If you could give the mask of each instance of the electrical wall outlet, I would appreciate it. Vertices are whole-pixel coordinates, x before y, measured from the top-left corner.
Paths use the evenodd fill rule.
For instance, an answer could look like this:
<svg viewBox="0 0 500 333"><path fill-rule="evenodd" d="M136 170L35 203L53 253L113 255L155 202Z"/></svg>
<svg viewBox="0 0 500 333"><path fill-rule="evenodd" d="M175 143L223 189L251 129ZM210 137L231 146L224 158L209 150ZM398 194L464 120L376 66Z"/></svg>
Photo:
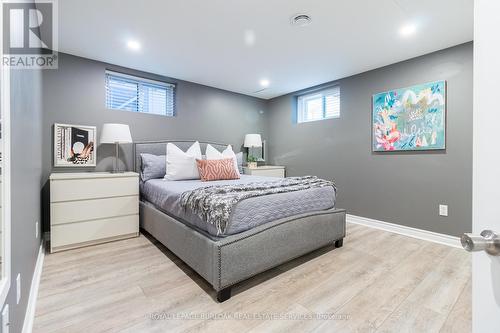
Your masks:
<svg viewBox="0 0 500 333"><path fill-rule="evenodd" d="M19 304L21 297L21 276L22 275L18 274L16 280L16 293L17 297L16 298L17 304Z"/></svg>
<svg viewBox="0 0 500 333"><path fill-rule="evenodd" d="M39 223L40 222L36 221L35 226L36 230L35 231L35 236L38 240L39 234Z"/></svg>
<svg viewBox="0 0 500 333"><path fill-rule="evenodd" d="M9 331L10 322L9 317L9 306L10 305L6 304L2 312L2 323L1 332L4 333L8 333Z"/></svg>
<svg viewBox="0 0 500 333"><path fill-rule="evenodd" d="M448 205L444 205L440 204L439 207L439 215L442 216L448 216Z"/></svg>

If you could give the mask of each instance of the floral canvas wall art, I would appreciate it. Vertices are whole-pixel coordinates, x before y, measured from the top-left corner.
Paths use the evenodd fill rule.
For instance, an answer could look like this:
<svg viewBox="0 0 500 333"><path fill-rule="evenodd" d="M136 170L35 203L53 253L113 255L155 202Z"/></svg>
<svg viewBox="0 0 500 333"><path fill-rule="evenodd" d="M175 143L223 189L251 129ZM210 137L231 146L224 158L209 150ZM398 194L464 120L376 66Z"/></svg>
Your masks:
<svg viewBox="0 0 500 333"><path fill-rule="evenodd" d="M372 147L374 151L397 151L420 150L434 150L445 149L446 105L446 81L437 81L435 82L427 83L380 93L373 95L372 117L373 131Z"/></svg>

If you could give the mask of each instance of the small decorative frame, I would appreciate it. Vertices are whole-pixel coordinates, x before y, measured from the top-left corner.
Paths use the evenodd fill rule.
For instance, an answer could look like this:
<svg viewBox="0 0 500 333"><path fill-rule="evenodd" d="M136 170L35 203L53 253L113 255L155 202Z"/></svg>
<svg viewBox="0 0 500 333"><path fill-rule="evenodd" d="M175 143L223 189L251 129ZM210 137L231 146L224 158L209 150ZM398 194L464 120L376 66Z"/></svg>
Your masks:
<svg viewBox="0 0 500 333"><path fill-rule="evenodd" d="M96 145L97 131L95 126L74 125L54 123L54 167L96 167L96 153L97 149Z"/></svg>

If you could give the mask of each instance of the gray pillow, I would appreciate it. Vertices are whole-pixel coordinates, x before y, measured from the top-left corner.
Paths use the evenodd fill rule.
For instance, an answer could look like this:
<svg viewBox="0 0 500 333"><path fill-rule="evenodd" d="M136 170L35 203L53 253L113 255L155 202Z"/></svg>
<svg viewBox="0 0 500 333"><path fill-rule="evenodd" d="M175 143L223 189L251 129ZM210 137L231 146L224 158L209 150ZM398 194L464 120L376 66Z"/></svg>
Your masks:
<svg viewBox="0 0 500 333"><path fill-rule="evenodd" d="M243 174L243 154L244 153L240 152L236 154L237 163L240 174Z"/></svg>
<svg viewBox="0 0 500 333"><path fill-rule="evenodd" d="M144 182L151 179L163 178L166 173L166 155L155 155L144 153L141 156L142 163L141 166L141 178Z"/></svg>

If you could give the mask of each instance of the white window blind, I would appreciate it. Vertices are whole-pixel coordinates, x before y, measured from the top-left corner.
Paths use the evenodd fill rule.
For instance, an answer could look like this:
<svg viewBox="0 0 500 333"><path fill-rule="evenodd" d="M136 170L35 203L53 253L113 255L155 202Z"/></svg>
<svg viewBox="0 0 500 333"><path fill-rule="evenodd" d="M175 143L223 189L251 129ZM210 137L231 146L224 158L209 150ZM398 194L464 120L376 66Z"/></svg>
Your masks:
<svg viewBox="0 0 500 333"><path fill-rule="evenodd" d="M299 123L340 117L340 87L338 86L328 88L298 96L297 101L297 120Z"/></svg>
<svg viewBox="0 0 500 333"><path fill-rule="evenodd" d="M153 114L168 116L175 116L175 85L173 84L136 77L111 71L106 71L106 107L110 109L114 109Z"/></svg>

